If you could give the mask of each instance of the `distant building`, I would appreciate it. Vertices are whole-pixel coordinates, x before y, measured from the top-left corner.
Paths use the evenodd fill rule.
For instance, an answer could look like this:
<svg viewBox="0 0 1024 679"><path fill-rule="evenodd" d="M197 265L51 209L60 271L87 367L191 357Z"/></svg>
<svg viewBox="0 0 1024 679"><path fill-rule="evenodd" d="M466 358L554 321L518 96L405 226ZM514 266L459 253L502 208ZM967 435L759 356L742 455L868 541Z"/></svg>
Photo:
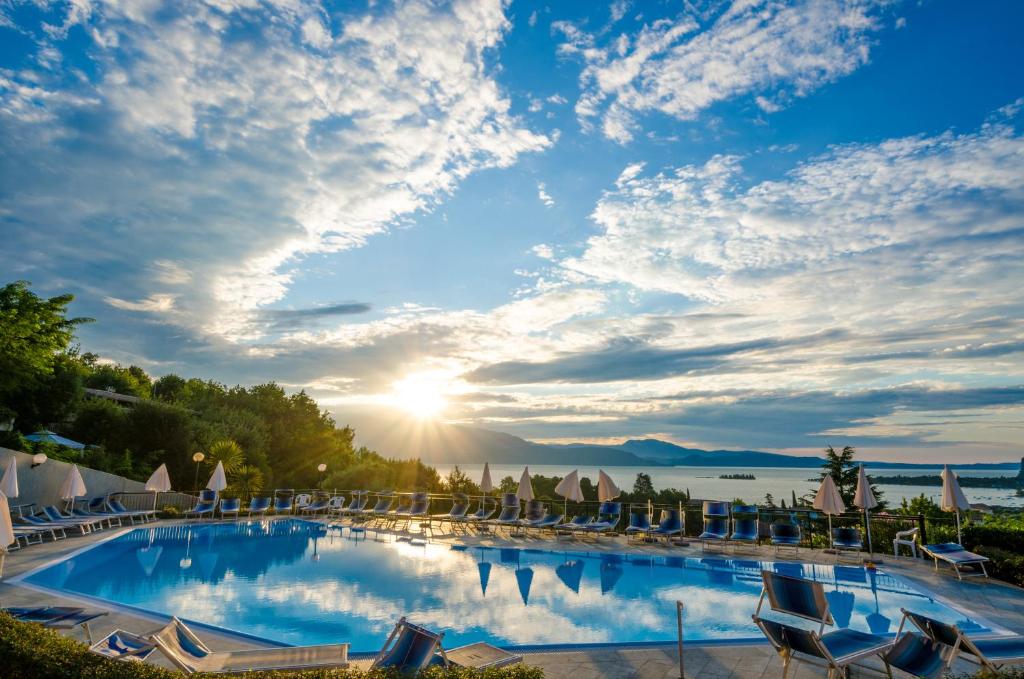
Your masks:
<svg viewBox="0 0 1024 679"><path fill-rule="evenodd" d="M143 399L136 396L123 394L118 393L109 388L104 390L91 388L84 388L86 398L93 398L113 401L118 404L127 407L132 407Z"/></svg>

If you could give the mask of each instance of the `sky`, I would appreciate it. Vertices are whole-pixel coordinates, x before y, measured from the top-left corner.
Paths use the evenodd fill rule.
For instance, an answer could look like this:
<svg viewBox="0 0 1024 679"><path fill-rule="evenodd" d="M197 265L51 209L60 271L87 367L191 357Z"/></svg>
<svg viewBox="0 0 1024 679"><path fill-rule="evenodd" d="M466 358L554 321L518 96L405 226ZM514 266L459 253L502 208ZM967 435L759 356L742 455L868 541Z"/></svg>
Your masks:
<svg viewBox="0 0 1024 679"><path fill-rule="evenodd" d="M149 371L247 385L274 380L290 391L307 390L343 424L396 411L418 421L467 424L549 442L608 442L648 435L695 447L812 453L825 445L854 445L874 459L950 462L1014 460L1024 455L1024 109L1024 3L854 0L697 2L365 1L350 3L255 0L75 0L67 2L0 2L0 227L4 280L29 279L39 294L75 293L72 313L97 319L78 333L84 350Z"/></svg>

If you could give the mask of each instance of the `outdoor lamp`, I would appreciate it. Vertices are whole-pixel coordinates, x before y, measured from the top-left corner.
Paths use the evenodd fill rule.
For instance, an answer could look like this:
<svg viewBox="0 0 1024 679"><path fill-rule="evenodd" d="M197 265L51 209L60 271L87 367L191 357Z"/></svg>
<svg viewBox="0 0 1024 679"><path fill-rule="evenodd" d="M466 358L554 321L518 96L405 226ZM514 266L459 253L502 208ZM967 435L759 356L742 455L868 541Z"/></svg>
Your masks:
<svg viewBox="0 0 1024 679"><path fill-rule="evenodd" d="M193 456L192 458L194 462L199 463L200 463L205 459L205 455L201 452L196 452Z"/></svg>
<svg viewBox="0 0 1024 679"><path fill-rule="evenodd" d="M33 456L32 461L31 468L34 468L43 464L47 461L48 457L45 453L38 453Z"/></svg>
<svg viewBox="0 0 1024 679"><path fill-rule="evenodd" d="M327 465L323 463L320 463L317 468L318 472L323 473L326 471Z"/></svg>

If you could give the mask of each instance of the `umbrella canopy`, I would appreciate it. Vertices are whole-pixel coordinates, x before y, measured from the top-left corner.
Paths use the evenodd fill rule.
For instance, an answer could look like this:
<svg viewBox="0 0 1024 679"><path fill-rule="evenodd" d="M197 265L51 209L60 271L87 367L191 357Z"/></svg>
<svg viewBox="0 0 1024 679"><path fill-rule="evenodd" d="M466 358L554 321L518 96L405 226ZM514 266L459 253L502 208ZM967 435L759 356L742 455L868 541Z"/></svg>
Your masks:
<svg viewBox="0 0 1024 679"><path fill-rule="evenodd" d="M86 448L85 444L60 436L48 430L41 430L29 435L25 436L26 440L35 441L45 441L70 448L80 450Z"/></svg>
<svg viewBox="0 0 1024 679"><path fill-rule="evenodd" d="M9 506L6 495L0 491L0 551L6 551L6 547L15 542L15 540Z"/></svg>
<svg viewBox="0 0 1024 679"><path fill-rule="evenodd" d="M613 481L603 470L599 470L598 497L600 502L605 502L613 500L621 494L620 490Z"/></svg>
<svg viewBox="0 0 1024 679"><path fill-rule="evenodd" d="M171 484L166 464L161 464L153 473L144 486L147 491L163 492L171 491Z"/></svg>
<svg viewBox="0 0 1024 679"><path fill-rule="evenodd" d="M823 480L815 496L813 503L813 507L830 516L842 514L846 509L845 505L831 475L826 475Z"/></svg>
<svg viewBox="0 0 1024 679"><path fill-rule="evenodd" d="M516 495L522 501L527 502L534 499L534 495L531 483L528 467L525 467L519 483L518 489Z"/></svg>
<svg viewBox="0 0 1024 679"><path fill-rule="evenodd" d="M581 502L584 500L578 474L578 470L575 470L564 477L555 488L555 494L563 497L567 500L571 500L575 502Z"/></svg>
<svg viewBox="0 0 1024 679"><path fill-rule="evenodd" d="M525 568L517 569L515 573L519 591L521 595L524 605L528 605L530 590L534 574L533 570L528 567Z"/></svg>
<svg viewBox="0 0 1024 679"><path fill-rule="evenodd" d="M970 505L962 490L959 485L956 475L949 469L948 465L944 465L941 475L943 483L941 502L941 509L945 511L950 511L955 512L958 539L958 543L962 543L961 530L959 511L970 509Z"/></svg>
<svg viewBox="0 0 1024 679"><path fill-rule="evenodd" d="M11 455L6 464L2 479L0 479L0 491L8 498L16 498L19 494L16 456Z"/></svg>
<svg viewBox="0 0 1024 679"><path fill-rule="evenodd" d="M584 567L584 562L579 559L574 559L566 562L556 567L556 575L564 584L577 594L579 593Z"/></svg>
<svg viewBox="0 0 1024 679"><path fill-rule="evenodd" d="M207 485L208 489L218 492L225 489L227 486L226 476L224 470L223 463L219 461Z"/></svg>
<svg viewBox="0 0 1024 679"><path fill-rule="evenodd" d="M870 483L867 478L864 466L860 465L858 476L858 482L853 503L858 507L865 510L870 510L879 504L872 491Z"/></svg>
<svg viewBox="0 0 1024 679"><path fill-rule="evenodd" d="M485 597L491 572L492 564L488 562L480 562L476 565L478 566L479 576L482 593Z"/></svg>
<svg viewBox="0 0 1024 679"><path fill-rule="evenodd" d="M494 488L489 468L489 464L485 462L482 479L480 485L481 491L486 494L492 492Z"/></svg>
<svg viewBox="0 0 1024 679"><path fill-rule="evenodd" d="M77 497L84 496L87 491L85 484L77 465L72 465L60 487L59 492L59 497L65 500L72 501Z"/></svg>

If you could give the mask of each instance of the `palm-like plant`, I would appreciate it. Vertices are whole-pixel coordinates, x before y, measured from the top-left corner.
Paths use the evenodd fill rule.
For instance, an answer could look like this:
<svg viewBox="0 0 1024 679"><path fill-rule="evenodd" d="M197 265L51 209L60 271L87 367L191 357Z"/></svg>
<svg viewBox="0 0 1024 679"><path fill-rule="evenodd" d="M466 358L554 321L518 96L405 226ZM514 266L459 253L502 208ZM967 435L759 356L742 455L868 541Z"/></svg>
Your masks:
<svg viewBox="0 0 1024 679"><path fill-rule="evenodd" d="M232 475L233 479L230 488L241 497L250 497L259 492L263 488L264 480L262 473L258 467L246 464L242 464L236 469Z"/></svg>
<svg viewBox="0 0 1024 679"><path fill-rule="evenodd" d="M206 456L206 461L210 468L215 468L218 462L222 463L226 474L233 474L246 463L243 452L241 448L235 441L228 439L224 439L216 442L211 445Z"/></svg>

